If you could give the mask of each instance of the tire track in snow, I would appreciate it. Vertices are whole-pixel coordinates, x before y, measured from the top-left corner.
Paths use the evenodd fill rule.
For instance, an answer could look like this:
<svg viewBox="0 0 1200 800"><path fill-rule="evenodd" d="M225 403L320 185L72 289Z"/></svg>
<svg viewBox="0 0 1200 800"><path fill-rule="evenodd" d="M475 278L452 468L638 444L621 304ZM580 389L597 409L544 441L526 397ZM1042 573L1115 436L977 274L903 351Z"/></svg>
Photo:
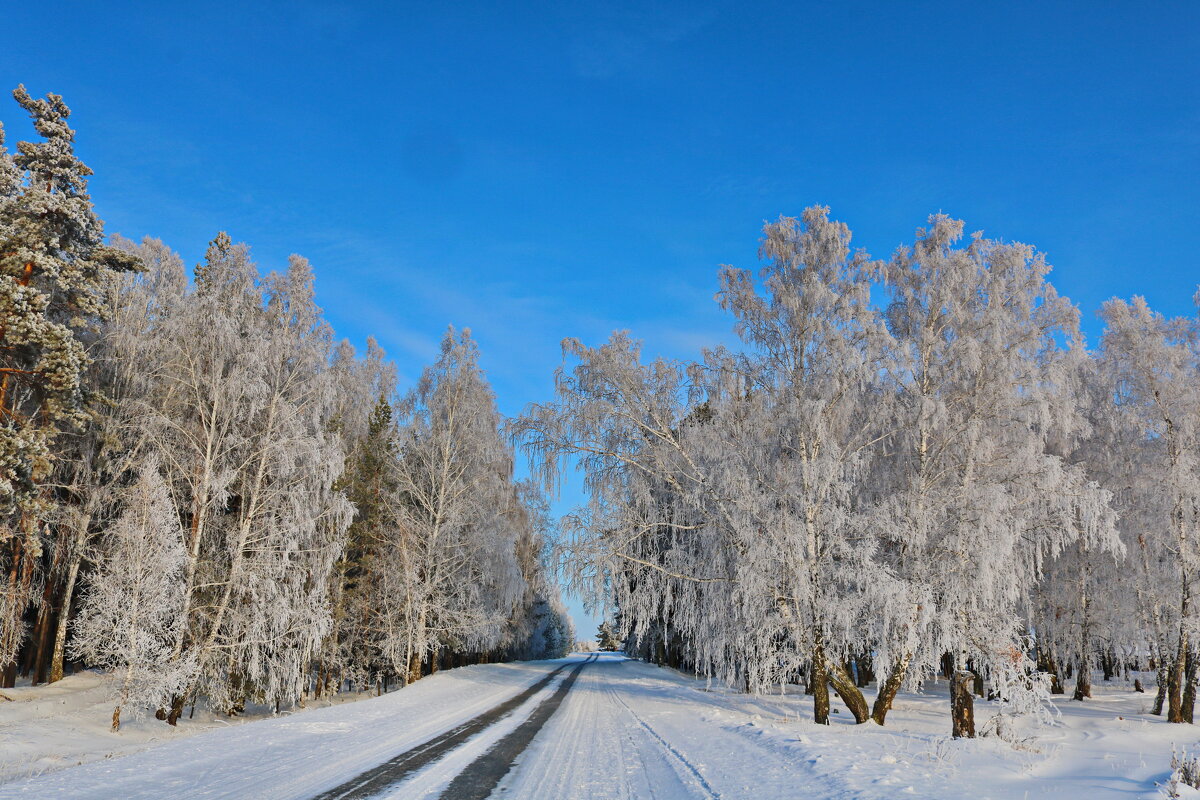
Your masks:
<svg viewBox="0 0 1200 800"><path fill-rule="evenodd" d="M817 772L808 754L785 735L765 735L762 727L749 728L759 711L753 699L739 694L735 701L696 689L692 680L672 670L629 660L606 686L613 699L604 708L625 723L619 723L631 752L642 761L655 788L630 795L639 799L658 795L658 786L673 800L684 797L707 800L750 797L804 797L813 800L847 800L864 796L834 776ZM537 795L526 792L521 797L551 796L585 800L590 795L569 789L567 793ZM596 715L604 713L597 702L594 706ZM745 711L747 698L752 712Z"/></svg>
<svg viewBox="0 0 1200 800"><path fill-rule="evenodd" d="M619 694L614 687L610 686L608 690L612 697L652 739L656 741L668 757L688 772L694 779L711 800L720 800L721 796L709 783L697 767L678 750L674 747L632 709Z"/></svg>
<svg viewBox="0 0 1200 800"><path fill-rule="evenodd" d="M500 782L513 767L516 760L549 719L554 715L585 665L596 659L593 654L572 669L553 695L544 701L514 730L503 738L456 776L441 795L442 800L486 800Z"/></svg>
<svg viewBox="0 0 1200 800"><path fill-rule="evenodd" d="M312 800L360 800L383 793L417 771L438 760L511 713L548 684L560 673L572 665L566 664L555 669L520 693L469 720L350 779L335 787L313 797Z"/></svg>
<svg viewBox="0 0 1200 800"><path fill-rule="evenodd" d="M573 800L649 800L702 797L690 774L685 780L666 752L643 729L627 716L613 698L611 685L622 680L624 669L621 663L601 661L581 675L559 712L520 757L513 768L492 794L492 798L561 798Z"/></svg>

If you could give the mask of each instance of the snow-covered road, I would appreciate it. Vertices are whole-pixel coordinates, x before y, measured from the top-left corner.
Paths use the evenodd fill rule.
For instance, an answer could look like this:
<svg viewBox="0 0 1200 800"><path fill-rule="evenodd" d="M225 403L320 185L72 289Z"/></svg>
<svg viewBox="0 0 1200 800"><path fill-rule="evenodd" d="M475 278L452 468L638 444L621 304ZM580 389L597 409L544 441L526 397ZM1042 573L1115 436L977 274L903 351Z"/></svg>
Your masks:
<svg viewBox="0 0 1200 800"><path fill-rule="evenodd" d="M726 695L703 691L705 684L641 662L604 659L585 669L560 710L500 784L498 795L521 798L590 798L601 800L635 798L822 798L852 797L851 793L811 772L804 760L772 748L755 735L757 729L731 725L731 712L724 708ZM746 722L754 715L732 712Z"/></svg>
<svg viewBox="0 0 1200 800"><path fill-rule="evenodd" d="M164 731L165 741L141 751L0 785L0 798L154 799L231 798L482 800L486 797L559 800L691 799L818 800L975 797L984 800L1067 797L1108 798L1159 798L1173 746L1197 748L1200 733L1195 726L1172 726L1144 711L1148 699L1124 683L1098 684L1095 698L1082 705L1060 697L1062 725L1025 731L1009 743L994 737L954 741L948 735L944 685L930 681L924 694L902 694L887 726L854 726L848 714L835 714L831 727L811 723L811 699L798 692L757 698L611 653L594 660L582 655L559 661L480 665L443 672L387 696L196 733ZM6 732L0 705L0 747L20 740L22 727ZM980 701L980 713L990 715L989 703Z"/></svg>
<svg viewBox="0 0 1200 800"><path fill-rule="evenodd" d="M803 762L763 747L720 720L721 694L703 692L704 685L670 671L606 654L589 664L584 655L562 662L483 666L450 671L385 697L217 730L173 741L127 757L96 762L0 786L0 798L59 797L81 798L331 798L335 797L420 798L491 796L530 798L639 798L838 797L844 794L804 768ZM711 698L710 714L697 713L697 699ZM401 764L390 773L380 765Z"/></svg>

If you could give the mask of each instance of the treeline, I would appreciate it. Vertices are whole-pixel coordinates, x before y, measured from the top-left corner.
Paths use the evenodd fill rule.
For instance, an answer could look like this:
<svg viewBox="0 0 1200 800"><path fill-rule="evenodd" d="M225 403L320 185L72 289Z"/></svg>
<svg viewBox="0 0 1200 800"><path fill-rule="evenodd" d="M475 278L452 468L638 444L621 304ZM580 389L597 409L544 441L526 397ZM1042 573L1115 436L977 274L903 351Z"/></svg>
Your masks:
<svg viewBox="0 0 1200 800"><path fill-rule="evenodd" d="M20 87L14 97L30 115L43 141L18 143L12 155L0 144L0 677L0 685L59 680L67 663L116 671L115 730L123 707L153 709L171 725L198 699L233 714L252 702L282 708L343 688L384 690L444 667L502 659L558 657L567 651L574 634L545 565L551 524L540 492L513 479L513 456L469 331L447 333L438 359L406 394L397 392L395 370L372 340L364 356L336 338L315 302L310 264L294 255L284 271L260 275L246 247L218 234L190 281L181 259L159 241L105 240L87 192L89 169L77 160L62 98L33 99Z"/></svg>
<svg viewBox="0 0 1200 800"><path fill-rule="evenodd" d="M962 223L939 214L886 261L852 249L850 230L818 207L764 226L761 274L723 267L717 301L731 316L743 347L707 351L698 362L642 361L638 343L622 332L598 348L567 340L554 403L532 406L516 427L549 481L568 458L579 460L590 498L570 519L579 586L612 595L628 652L715 676L753 692L802 681L813 695L816 721L828 722L831 686L857 721L883 723L898 691L943 672L951 681L954 736L974 736L973 695L996 700L995 727L1015 712L1045 713L1047 697L1074 676L1076 699L1089 697L1091 670L1157 669L1156 713L1191 723L1200 650L1195 592L1200 540L1200 321L1163 318L1138 298L1103 305L1104 334L1090 350L1080 334L1077 310L1046 281L1050 266L1032 247L974 236L964 240ZM861 691L872 680L879 688L872 706Z"/></svg>

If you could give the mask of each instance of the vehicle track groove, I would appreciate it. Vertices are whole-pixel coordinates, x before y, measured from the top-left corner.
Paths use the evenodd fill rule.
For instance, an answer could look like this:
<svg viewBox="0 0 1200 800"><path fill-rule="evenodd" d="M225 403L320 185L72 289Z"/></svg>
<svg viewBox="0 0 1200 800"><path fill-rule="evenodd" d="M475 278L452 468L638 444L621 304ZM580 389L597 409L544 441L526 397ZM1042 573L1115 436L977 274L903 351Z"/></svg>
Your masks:
<svg viewBox="0 0 1200 800"><path fill-rule="evenodd" d="M425 766L439 759L511 713L548 684L560 673L573 665L565 664L555 669L515 696L455 727L415 747L411 748L331 789L314 796L311 800L362 800L384 792Z"/></svg>
<svg viewBox="0 0 1200 800"><path fill-rule="evenodd" d="M633 710L631 706L621 697L616 689L610 686L608 690L611 696L658 745L667 756L686 771L698 784L701 789L713 800L720 800L721 796L710 784L697 767L677 749L673 746Z"/></svg>
<svg viewBox="0 0 1200 800"><path fill-rule="evenodd" d="M443 800L486 800L513 767L516 760L559 707L583 668L596 658L592 655L572 669L553 694L534 709L527 719L459 773L450 783L440 796Z"/></svg>

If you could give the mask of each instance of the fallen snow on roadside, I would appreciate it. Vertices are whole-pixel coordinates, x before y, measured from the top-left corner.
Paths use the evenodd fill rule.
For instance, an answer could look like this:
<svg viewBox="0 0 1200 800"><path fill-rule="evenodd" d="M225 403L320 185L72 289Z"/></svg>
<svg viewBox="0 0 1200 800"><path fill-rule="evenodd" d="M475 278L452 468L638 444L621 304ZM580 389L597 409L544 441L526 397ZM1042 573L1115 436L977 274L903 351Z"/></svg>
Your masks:
<svg viewBox="0 0 1200 800"><path fill-rule="evenodd" d="M1017 725L1004 741L992 735L972 740L954 740L949 736L948 695L945 682L930 683L923 694L901 694L884 727L869 723L857 727L843 707L828 727L811 723L811 700L800 694L751 698L662 670L658 679L689 687L697 717L756 744L763 754L757 763L767 766L773 759L798 760L836 788L812 794L817 797L889 798L911 796L935 800L970 797L980 800L1033 800L1037 798L1163 798L1160 785L1169 779L1172 747L1196 753L1200 729L1192 725L1173 725L1147 712L1154 696L1135 693L1129 683L1095 681L1093 698L1081 703L1059 695L1054 703L1061 713L1057 726L1036 726L1030 721ZM977 724L982 728L995 711L992 703L976 701ZM743 770L751 787L762 769ZM637 669L648 681L653 667L638 665ZM679 726L679 715L667 716L668 724ZM694 721L680 730L700 730Z"/></svg>
<svg viewBox="0 0 1200 800"><path fill-rule="evenodd" d="M0 782L43 774L89 762L126 755L215 728L223 728L271 716L269 708L250 708L245 716L233 718L200 708L190 717L186 714L175 728L151 717L134 719L128 708L124 712L120 733L112 735L110 728L113 703L109 690L113 676L91 671L65 676L60 682L32 687L27 685L0 690ZM310 704L315 708L366 698L371 694L345 693Z"/></svg>

